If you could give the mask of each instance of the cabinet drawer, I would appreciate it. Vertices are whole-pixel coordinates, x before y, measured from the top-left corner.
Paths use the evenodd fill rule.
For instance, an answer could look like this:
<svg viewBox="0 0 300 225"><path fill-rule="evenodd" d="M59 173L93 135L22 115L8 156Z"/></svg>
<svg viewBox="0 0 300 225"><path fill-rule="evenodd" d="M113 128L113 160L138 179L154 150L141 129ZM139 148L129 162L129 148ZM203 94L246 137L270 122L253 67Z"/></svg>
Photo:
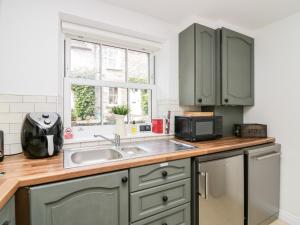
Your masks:
<svg viewBox="0 0 300 225"><path fill-rule="evenodd" d="M191 185L191 178L186 179L174 182L160 186L137 192L131 194L131 221L133 222L161 212L168 209L181 205L190 201Z"/></svg>
<svg viewBox="0 0 300 225"><path fill-rule="evenodd" d="M15 225L15 201L13 196L8 202L1 210L0 208L0 225Z"/></svg>
<svg viewBox="0 0 300 225"><path fill-rule="evenodd" d="M134 168L130 170L130 187L132 192L160 185L178 180L190 177L191 169L191 165L190 158L187 159L179 160L162 163L145 166Z"/></svg>
<svg viewBox="0 0 300 225"><path fill-rule="evenodd" d="M160 225L164 224L171 225L179 225L177 224L184 225L189 225L191 224L190 211L190 202L186 204L182 205L164 212L155 215L142 220L134 223L131 225Z"/></svg>

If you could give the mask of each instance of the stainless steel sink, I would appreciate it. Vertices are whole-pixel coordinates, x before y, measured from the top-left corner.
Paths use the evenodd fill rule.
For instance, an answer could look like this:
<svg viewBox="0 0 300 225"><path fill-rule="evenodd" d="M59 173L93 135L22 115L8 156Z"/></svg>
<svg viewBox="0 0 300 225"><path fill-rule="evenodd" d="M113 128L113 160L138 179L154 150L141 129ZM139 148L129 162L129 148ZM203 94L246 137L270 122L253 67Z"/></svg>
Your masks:
<svg viewBox="0 0 300 225"><path fill-rule="evenodd" d="M127 154L131 155L138 154L144 154L148 152L143 149L139 147L131 146L127 146L129 147L123 147L122 146L121 151L126 153Z"/></svg>
<svg viewBox="0 0 300 225"><path fill-rule="evenodd" d="M152 155L156 155L178 151L191 150L196 147L189 145L185 144L172 140L154 140L152 141L137 142L133 144L128 144L122 145L118 148L111 146L92 147L88 148L68 149L64 150L64 168L70 168L89 165L98 164L109 162L140 157Z"/></svg>
<svg viewBox="0 0 300 225"><path fill-rule="evenodd" d="M90 149L92 150L88 150L78 151L73 153L70 158L72 163L79 164L85 164L83 165L90 164L102 163L104 162L116 160L123 158L123 155L119 152L113 149Z"/></svg>

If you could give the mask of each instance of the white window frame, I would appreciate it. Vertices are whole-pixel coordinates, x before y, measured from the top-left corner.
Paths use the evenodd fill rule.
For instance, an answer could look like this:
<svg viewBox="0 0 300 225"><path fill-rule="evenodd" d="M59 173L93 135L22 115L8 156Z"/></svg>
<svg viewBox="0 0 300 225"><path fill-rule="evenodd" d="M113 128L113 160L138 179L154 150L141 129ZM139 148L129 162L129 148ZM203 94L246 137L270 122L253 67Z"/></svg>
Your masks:
<svg viewBox="0 0 300 225"><path fill-rule="evenodd" d="M71 87L73 84L80 85L87 85L99 87L110 87L132 89L137 89L150 90L152 95L149 95L149 100L150 104L148 109L149 119L146 123L150 123L152 118L156 116L157 108L157 92L155 82L155 57L154 53L145 49L137 49L121 44L111 43L97 39L68 34L64 34L64 40L65 56L63 88L64 87L63 93L64 99L63 109L64 125L66 128L71 126L74 131L101 131L105 132L104 129L107 131L113 131L113 125L103 125L103 118L101 115L101 125L79 126L72 127L71 121ZM102 45L106 45L120 48L125 49L126 53L125 54L126 59L125 74L126 82L118 82L98 80L92 80L81 78L72 78L70 75L70 65L71 61L70 57L71 41L72 39L76 40L89 42ZM149 53L149 84L129 83L127 82L128 78L127 63L127 51L130 50L142 52ZM100 69L100 73L102 72ZM128 97L129 99L129 92Z"/></svg>

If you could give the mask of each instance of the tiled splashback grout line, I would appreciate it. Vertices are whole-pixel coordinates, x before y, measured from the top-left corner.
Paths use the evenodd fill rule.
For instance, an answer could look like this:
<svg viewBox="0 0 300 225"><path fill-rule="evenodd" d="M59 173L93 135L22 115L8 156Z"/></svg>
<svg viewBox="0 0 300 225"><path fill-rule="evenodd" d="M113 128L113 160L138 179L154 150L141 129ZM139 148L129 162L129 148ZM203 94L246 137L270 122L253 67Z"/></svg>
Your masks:
<svg viewBox="0 0 300 225"><path fill-rule="evenodd" d="M0 94L0 130L4 130L4 147L5 155L16 154L22 151L20 140L20 135L21 127L23 120L27 113L32 112L58 112L57 100L57 96L31 95L22 95L4 94Z"/></svg>

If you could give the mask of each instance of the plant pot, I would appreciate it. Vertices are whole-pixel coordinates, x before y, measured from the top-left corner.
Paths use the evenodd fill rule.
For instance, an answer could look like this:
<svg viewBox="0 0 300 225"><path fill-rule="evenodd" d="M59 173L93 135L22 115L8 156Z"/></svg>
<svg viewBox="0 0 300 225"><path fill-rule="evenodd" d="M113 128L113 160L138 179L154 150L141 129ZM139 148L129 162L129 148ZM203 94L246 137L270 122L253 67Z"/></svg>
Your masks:
<svg viewBox="0 0 300 225"><path fill-rule="evenodd" d="M126 132L124 118L125 120L125 115L113 114L114 118L116 122L115 127L115 134L117 134L121 136L122 137L126 136Z"/></svg>

